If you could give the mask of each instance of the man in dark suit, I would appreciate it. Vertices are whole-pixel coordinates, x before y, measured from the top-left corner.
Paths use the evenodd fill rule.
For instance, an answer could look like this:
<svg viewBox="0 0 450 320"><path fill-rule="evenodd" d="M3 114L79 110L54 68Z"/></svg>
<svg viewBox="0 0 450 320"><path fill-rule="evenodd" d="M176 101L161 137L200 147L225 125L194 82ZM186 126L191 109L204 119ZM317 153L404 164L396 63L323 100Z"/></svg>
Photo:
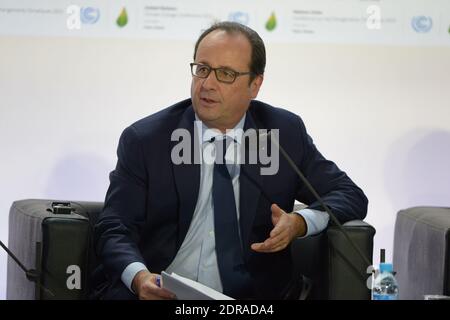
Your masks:
<svg viewBox="0 0 450 320"><path fill-rule="evenodd" d="M319 204L282 157L272 157L274 167L264 174L262 169L268 165L267 161L251 161L244 156L263 149L259 129L273 130L275 136L341 222L353 219L364 219L367 209L367 198L345 173L319 153L308 134L302 121L297 115L255 100L262 83L265 65L265 50L263 42L256 32L237 23L223 22L214 25L203 33L197 41L191 66L192 75L191 98L138 121L124 130L119 142L117 167L110 175L110 185L106 197L104 210L100 215L95 228L96 249L103 265L97 272L105 276L100 296L106 299L174 299L174 294L159 286L159 275L163 270L176 273L200 282L235 298L252 299L280 299L285 297L293 278L290 244L293 239L318 233L327 226L328 218ZM291 213L296 199L308 205L306 209ZM215 156L213 163L203 160L207 154ZM180 138L184 132L190 138L187 144ZM256 140L250 139L246 132L256 132ZM271 156L279 151L271 145Z"/></svg>

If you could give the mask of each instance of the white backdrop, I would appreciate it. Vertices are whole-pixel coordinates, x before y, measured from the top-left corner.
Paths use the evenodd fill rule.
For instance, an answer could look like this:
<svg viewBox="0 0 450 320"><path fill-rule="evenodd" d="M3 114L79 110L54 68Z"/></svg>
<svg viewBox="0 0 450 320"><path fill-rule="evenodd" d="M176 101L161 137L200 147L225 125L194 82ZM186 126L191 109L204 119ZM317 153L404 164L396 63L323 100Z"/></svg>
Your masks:
<svg viewBox="0 0 450 320"><path fill-rule="evenodd" d="M108 174L115 166L117 141L122 130L132 122L189 96L190 76L188 64L192 60L193 41L35 37L13 37L1 36L0 41L0 142L1 149L0 184L0 239L7 243L9 207L15 199L44 198L103 201L108 184ZM302 116L316 144L325 156L335 161L366 193L370 201L367 219L376 229L374 262L378 261L378 248L387 248L387 258L391 259L395 213L400 209L415 205L450 205L450 98L450 47L387 46L338 44L276 44L267 45L268 62L264 83L258 99L290 110ZM6 280L6 254L0 250L0 298L5 298Z"/></svg>

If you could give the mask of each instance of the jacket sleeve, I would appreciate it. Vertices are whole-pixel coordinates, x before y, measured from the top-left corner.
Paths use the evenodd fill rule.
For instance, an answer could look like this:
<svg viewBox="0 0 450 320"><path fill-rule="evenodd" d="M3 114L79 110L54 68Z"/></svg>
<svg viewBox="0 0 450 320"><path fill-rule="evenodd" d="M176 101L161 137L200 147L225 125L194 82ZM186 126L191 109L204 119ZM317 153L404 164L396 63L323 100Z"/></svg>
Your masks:
<svg viewBox="0 0 450 320"><path fill-rule="evenodd" d="M116 168L110 174L110 185L106 195L104 208L99 217L95 226L94 237L96 251L108 274L114 278L120 277L123 271L130 263L137 262L145 263L138 247L140 233L146 218L147 186L148 182L142 143L135 128L131 126L124 130L120 138L117 153L118 158Z"/></svg>

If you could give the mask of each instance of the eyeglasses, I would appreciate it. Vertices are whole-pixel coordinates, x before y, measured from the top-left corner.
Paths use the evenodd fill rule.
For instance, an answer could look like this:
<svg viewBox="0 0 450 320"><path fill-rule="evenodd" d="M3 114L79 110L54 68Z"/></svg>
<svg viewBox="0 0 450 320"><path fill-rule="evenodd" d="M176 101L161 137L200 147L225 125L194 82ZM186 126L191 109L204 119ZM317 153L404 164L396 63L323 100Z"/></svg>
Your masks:
<svg viewBox="0 0 450 320"><path fill-rule="evenodd" d="M216 79L220 82L230 84L234 82L238 76L252 74L252 72L238 72L228 68L213 68L207 65L195 63L190 63L192 75L199 78L207 78L212 71L216 72L215 73Z"/></svg>

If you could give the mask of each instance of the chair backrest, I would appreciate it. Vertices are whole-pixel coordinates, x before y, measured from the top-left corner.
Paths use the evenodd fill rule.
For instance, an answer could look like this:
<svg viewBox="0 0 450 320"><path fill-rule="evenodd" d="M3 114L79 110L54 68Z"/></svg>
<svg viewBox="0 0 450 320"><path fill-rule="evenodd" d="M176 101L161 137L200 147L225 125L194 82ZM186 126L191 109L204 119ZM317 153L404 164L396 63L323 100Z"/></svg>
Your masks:
<svg viewBox="0 0 450 320"><path fill-rule="evenodd" d="M395 226L393 264L399 286L399 299L418 299L423 300L425 295L450 295L450 208L436 207L415 207L399 211L397 215Z"/></svg>

